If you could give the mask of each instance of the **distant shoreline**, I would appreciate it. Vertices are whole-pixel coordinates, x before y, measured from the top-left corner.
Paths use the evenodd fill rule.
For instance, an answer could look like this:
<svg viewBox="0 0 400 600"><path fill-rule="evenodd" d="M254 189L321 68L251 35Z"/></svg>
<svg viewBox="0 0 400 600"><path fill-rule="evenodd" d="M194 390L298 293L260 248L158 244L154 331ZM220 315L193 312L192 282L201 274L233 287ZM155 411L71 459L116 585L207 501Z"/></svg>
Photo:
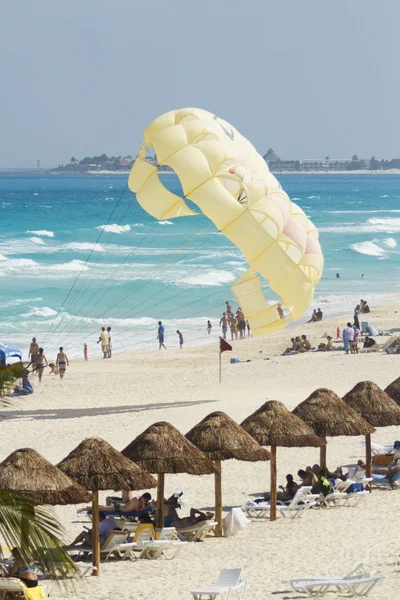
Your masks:
<svg viewBox="0 0 400 600"><path fill-rule="evenodd" d="M34 175L91 175L128 175L131 170L123 171L96 170L84 171L75 170L77 171L62 171L50 169L46 170L20 169L0 169L0 175L20 174L21 175L27 174ZM272 174L279 176L280 174L287 175L400 175L400 169L391 169L387 170L362 170L342 171L326 170L322 171L318 170L314 171L271 171ZM161 171L161 175L173 175L176 173L169 171Z"/></svg>

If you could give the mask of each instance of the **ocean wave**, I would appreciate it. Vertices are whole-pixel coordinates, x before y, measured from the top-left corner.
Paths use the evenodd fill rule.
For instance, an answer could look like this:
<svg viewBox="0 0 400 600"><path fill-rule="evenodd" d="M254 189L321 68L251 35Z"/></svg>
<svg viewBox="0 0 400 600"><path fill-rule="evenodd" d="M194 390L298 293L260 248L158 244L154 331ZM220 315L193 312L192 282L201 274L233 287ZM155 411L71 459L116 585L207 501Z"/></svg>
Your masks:
<svg viewBox="0 0 400 600"><path fill-rule="evenodd" d="M383 240L382 239L382 243L386 246L390 248L394 248L397 247L397 243L395 239L390 237L391 238L387 238Z"/></svg>
<svg viewBox="0 0 400 600"><path fill-rule="evenodd" d="M172 225L174 224L170 221L166 220L164 221L158 221L158 224L161 225Z"/></svg>
<svg viewBox="0 0 400 600"><path fill-rule="evenodd" d="M187 277L182 279L182 283L190 285L199 286L220 286L226 283L233 282L236 278L232 273L224 271L218 270L210 270L205 273Z"/></svg>
<svg viewBox="0 0 400 600"><path fill-rule="evenodd" d="M344 234L353 233L372 233L376 232L393 233L400 231L400 218L371 218L361 223L346 223L341 225L325 227L320 227L319 232L340 233Z"/></svg>
<svg viewBox="0 0 400 600"><path fill-rule="evenodd" d="M400 209L384 209L380 210L342 210L328 211L329 214L366 214L387 213L400 213Z"/></svg>
<svg viewBox="0 0 400 600"><path fill-rule="evenodd" d="M386 194L387 195L382 195L378 197L380 198L386 198L390 197Z"/></svg>
<svg viewBox="0 0 400 600"><path fill-rule="evenodd" d="M42 236L47 237L54 238L54 232L46 230L29 230L25 233L32 234L38 236Z"/></svg>
<svg viewBox="0 0 400 600"><path fill-rule="evenodd" d="M140 228L138 227L142 228L146 226L142 223L134 223L136 224L132 224L131 226L136 228Z"/></svg>
<svg viewBox="0 0 400 600"><path fill-rule="evenodd" d="M56 250L63 250L68 249L66 250L86 251L105 252L105 249L102 244L86 242L70 242L65 244Z"/></svg>
<svg viewBox="0 0 400 600"><path fill-rule="evenodd" d="M0 255L0 261L6 261L7 259L6 257L1 254Z"/></svg>
<svg viewBox="0 0 400 600"><path fill-rule="evenodd" d="M45 245L45 241L38 237L31 237L30 240L32 242L39 245Z"/></svg>
<svg viewBox="0 0 400 600"><path fill-rule="evenodd" d="M28 312L21 315L23 317L29 317L33 316L42 317L48 318L46 317L51 317L57 314L57 312L49 307L44 306L46 307L33 307L32 310Z"/></svg>
<svg viewBox="0 0 400 600"><path fill-rule="evenodd" d="M43 298L39 297L35 297L37 298L18 299L20 298L14 299L16 300L9 301L3 304L2 303L2 308L14 307L19 306L24 304L28 304L34 302L38 302L43 301Z"/></svg>
<svg viewBox="0 0 400 600"><path fill-rule="evenodd" d="M365 242L361 242L350 245L350 249L358 253L370 256L381 257L386 254L384 250L375 243L371 241L367 241Z"/></svg>
<svg viewBox="0 0 400 600"><path fill-rule="evenodd" d="M131 229L130 225L129 225L107 224L105 225L101 225L97 227L97 229L112 233L121 234L119 233L129 232Z"/></svg>

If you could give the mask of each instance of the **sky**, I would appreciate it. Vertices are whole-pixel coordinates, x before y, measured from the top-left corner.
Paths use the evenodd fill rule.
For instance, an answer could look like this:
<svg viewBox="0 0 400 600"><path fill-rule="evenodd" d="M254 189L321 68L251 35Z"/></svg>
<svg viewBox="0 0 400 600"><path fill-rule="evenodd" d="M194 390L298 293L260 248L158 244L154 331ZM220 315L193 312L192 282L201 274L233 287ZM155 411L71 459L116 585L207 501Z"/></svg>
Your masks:
<svg viewBox="0 0 400 600"><path fill-rule="evenodd" d="M0 167L35 167L37 158L45 168L67 163L72 155L77 158L105 153L112 155L137 154L143 131L151 120L172 109L193 106L206 109L231 122L263 155L271 146L282 159L323 157L344 158L356 154L362 157L400 157L400 121L399 117L400 73L398 68L400 7L399 0L237 0L71 0L63 3L51 0L11 0L2 3L0 26L0 118L1 126Z"/></svg>

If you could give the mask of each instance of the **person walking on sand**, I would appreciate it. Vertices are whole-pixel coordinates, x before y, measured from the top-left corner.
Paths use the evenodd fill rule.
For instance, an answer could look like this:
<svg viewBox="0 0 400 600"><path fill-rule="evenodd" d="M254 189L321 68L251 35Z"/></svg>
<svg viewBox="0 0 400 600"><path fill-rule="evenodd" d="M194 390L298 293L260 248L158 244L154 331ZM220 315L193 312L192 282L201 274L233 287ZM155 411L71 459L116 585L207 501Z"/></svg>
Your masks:
<svg viewBox="0 0 400 600"><path fill-rule="evenodd" d="M44 354L44 350L43 348L39 348L39 352L34 362L32 362L32 366L33 372L37 373L39 379L39 383L41 383L43 373L45 365L49 365L46 357Z"/></svg>
<svg viewBox="0 0 400 600"><path fill-rule="evenodd" d="M61 379L62 380L66 371L66 367L69 366L69 361L67 356L64 352L63 347L59 347L59 352L57 356L56 365L59 369L60 380Z"/></svg>
<svg viewBox="0 0 400 600"><path fill-rule="evenodd" d="M103 354L103 359L106 359L108 356L108 343L109 337L105 327L101 327L101 333L99 339L96 343L101 343L101 346Z"/></svg>
<svg viewBox="0 0 400 600"><path fill-rule="evenodd" d="M162 346L166 351L166 347L164 343L164 327L161 320L158 323L158 329L157 338L159 342L159 349L160 351Z"/></svg>
<svg viewBox="0 0 400 600"><path fill-rule="evenodd" d="M107 357L110 358L112 357L112 340L111 331L111 327L107 327L108 340L108 344Z"/></svg>
<svg viewBox="0 0 400 600"><path fill-rule="evenodd" d="M209 336L210 335L212 331L212 325L210 320L207 321L207 325L206 329Z"/></svg>
<svg viewBox="0 0 400 600"><path fill-rule="evenodd" d="M178 334L179 340L179 344L181 350L183 346L183 344L184 342L182 332L181 334L180 330L177 330L176 333Z"/></svg>
<svg viewBox="0 0 400 600"><path fill-rule="evenodd" d="M219 324L222 328L223 339L226 340L226 336L228 328L228 322L227 317L225 312L224 312L222 317L220 320Z"/></svg>
<svg viewBox="0 0 400 600"><path fill-rule="evenodd" d="M236 315L231 314L229 315L228 316L228 321L231 332L231 340L233 341L235 335L235 339L237 339L238 333L237 320L235 316Z"/></svg>
<svg viewBox="0 0 400 600"><path fill-rule="evenodd" d="M238 328L240 336L240 339L244 339L246 326L244 314L241 310L240 306L236 311L236 316L238 323Z"/></svg>
<svg viewBox="0 0 400 600"><path fill-rule="evenodd" d="M83 346L84 360L87 361L88 359L88 347L86 343L84 343Z"/></svg>
<svg viewBox="0 0 400 600"><path fill-rule="evenodd" d="M347 327L343 329L342 336L344 345L344 349L346 354L349 354L350 348L354 340L354 330L350 322L347 322Z"/></svg>
<svg viewBox="0 0 400 600"><path fill-rule="evenodd" d="M39 345L37 342L36 337L33 337L32 340L29 351L28 358L30 358L31 363L32 365L35 361L39 353Z"/></svg>

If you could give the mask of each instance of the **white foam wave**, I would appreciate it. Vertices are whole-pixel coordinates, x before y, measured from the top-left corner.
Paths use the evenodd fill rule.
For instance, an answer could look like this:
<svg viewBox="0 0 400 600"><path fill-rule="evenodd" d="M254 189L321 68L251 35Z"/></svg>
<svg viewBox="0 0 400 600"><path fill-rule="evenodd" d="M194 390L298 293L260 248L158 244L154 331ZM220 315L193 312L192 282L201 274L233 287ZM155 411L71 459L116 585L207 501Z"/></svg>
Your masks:
<svg viewBox="0 0 400 600"><path fill-rule="evenodd" d="M49 271L59 271L74 272L84 270L82 271L87 271L90 267L82 261L75 259L67 263L54 264L48 267Z"/></svg>
<svg viewBox="0 0 400 600"><path fill-rule="evenodd" d="M43 301L43 298L39 297L34 298L20 299L18 297L17 299L4 303L6 304L2 304L3 308L10 307L14 307L19 306L24 304L28 304L34 302L38 302Z"/></svg>
<svg viewBox="0 0 400 600"><path fill-rule="evenodd" d="M361 223L346 223L338 226L322 227L318 228L320 232L339 233L345 234L352 233L372 233L376 232L393 233L400 231L400 218L371 218Z"/></svg>
<svg viewBox="0 0 400 600"><path fill-rule="evenodd" d="M61 250L65 249L70 250L83 251L87 251L104 252L105 248L100 244L96 243L82 242L71 242L63 245L60 249Z"/></svg>
<svg viewBox="0 0 400 600"><path fill-rule="evenodd" d="M400 213L400 209L383 209L381 210L342 210L328 211L330 215L331 214L365 214L386 213Z"/></svg>
<svg viewBox="0 0 400 600"><path fill-rule="evenodd" d="M31 237L30 240L32 242L39 245L45 245L45 241L38 237Z"/></svg>
<svg viewBox="0 0 400 600"><path fill-rule="evenodd" d="M21 315L23 317L30 317L34 316L41 317L49 317L53 316L57 314L57 312L49 307L44 306L46 307L33 307L31 311L28 312Z"/></svg>
<svg viewBox="0 0 400 600"><path fill-rule="evenodd" d="M161 225L172 225L174 224L170 221L164 220L166 221L158 221L158 224Z"/></svg>
<svg viewBox="0 0 400 600"><path fill-rule="evenodd" d="M106 232L114 233L118 234L130 231L131 229L130 225L129 225L108 224L105 225L101 225L97 227L97 229L102 230Z"/></svg>
<svg viewBox="0 0 400 600"><path fill-rule="evenodd" d="M395 239L390 237L391 238L387 238L383 240L382 239L382 243L386 246L390 248L394 248L397 247L397 243Z"/></svg>
<svg viewBox="0 0 400 600"><path fill-rule="evenodd" d="M385 256L385 251L372 241L365 241L367 242L354 243L349 248L358 253L371 256L380 257Z"/></svg>
<svg viewBox="0 0 400 600"><path fill-rule="evenodd" d="M225 271L217 270L210 270L208 272L184 278L182 282L189 285L202 286L220 286L226 283L234 281L236 277L231 273Z"/></svg>
<svg viewBox="0 0 400 600"><path fill-rule="evenodd" d="M36 235L34 236L40 236L54 238L54 232L46 230L29 230L25 233Z"/></svg>
<svg viewBox="0 0 400 600"><path fill-rule="evenodd" d="M381 195L383 196L379 196L379 198L386 198L389 196L387 195Z"/></svg>
<svg viewBox="0 0 400 600"><path fill-rule="evenodd" d="M141 228L146 226L142 223L134 223L136 224L132 224L132 227L138 228L139 227Z"/></svg>
<svg viewBox="0 0 400 600"><path fill-rule="evenodd" d="M0 255L0 261L6 261L7 259L6 257L1 254Z"/></svg>

